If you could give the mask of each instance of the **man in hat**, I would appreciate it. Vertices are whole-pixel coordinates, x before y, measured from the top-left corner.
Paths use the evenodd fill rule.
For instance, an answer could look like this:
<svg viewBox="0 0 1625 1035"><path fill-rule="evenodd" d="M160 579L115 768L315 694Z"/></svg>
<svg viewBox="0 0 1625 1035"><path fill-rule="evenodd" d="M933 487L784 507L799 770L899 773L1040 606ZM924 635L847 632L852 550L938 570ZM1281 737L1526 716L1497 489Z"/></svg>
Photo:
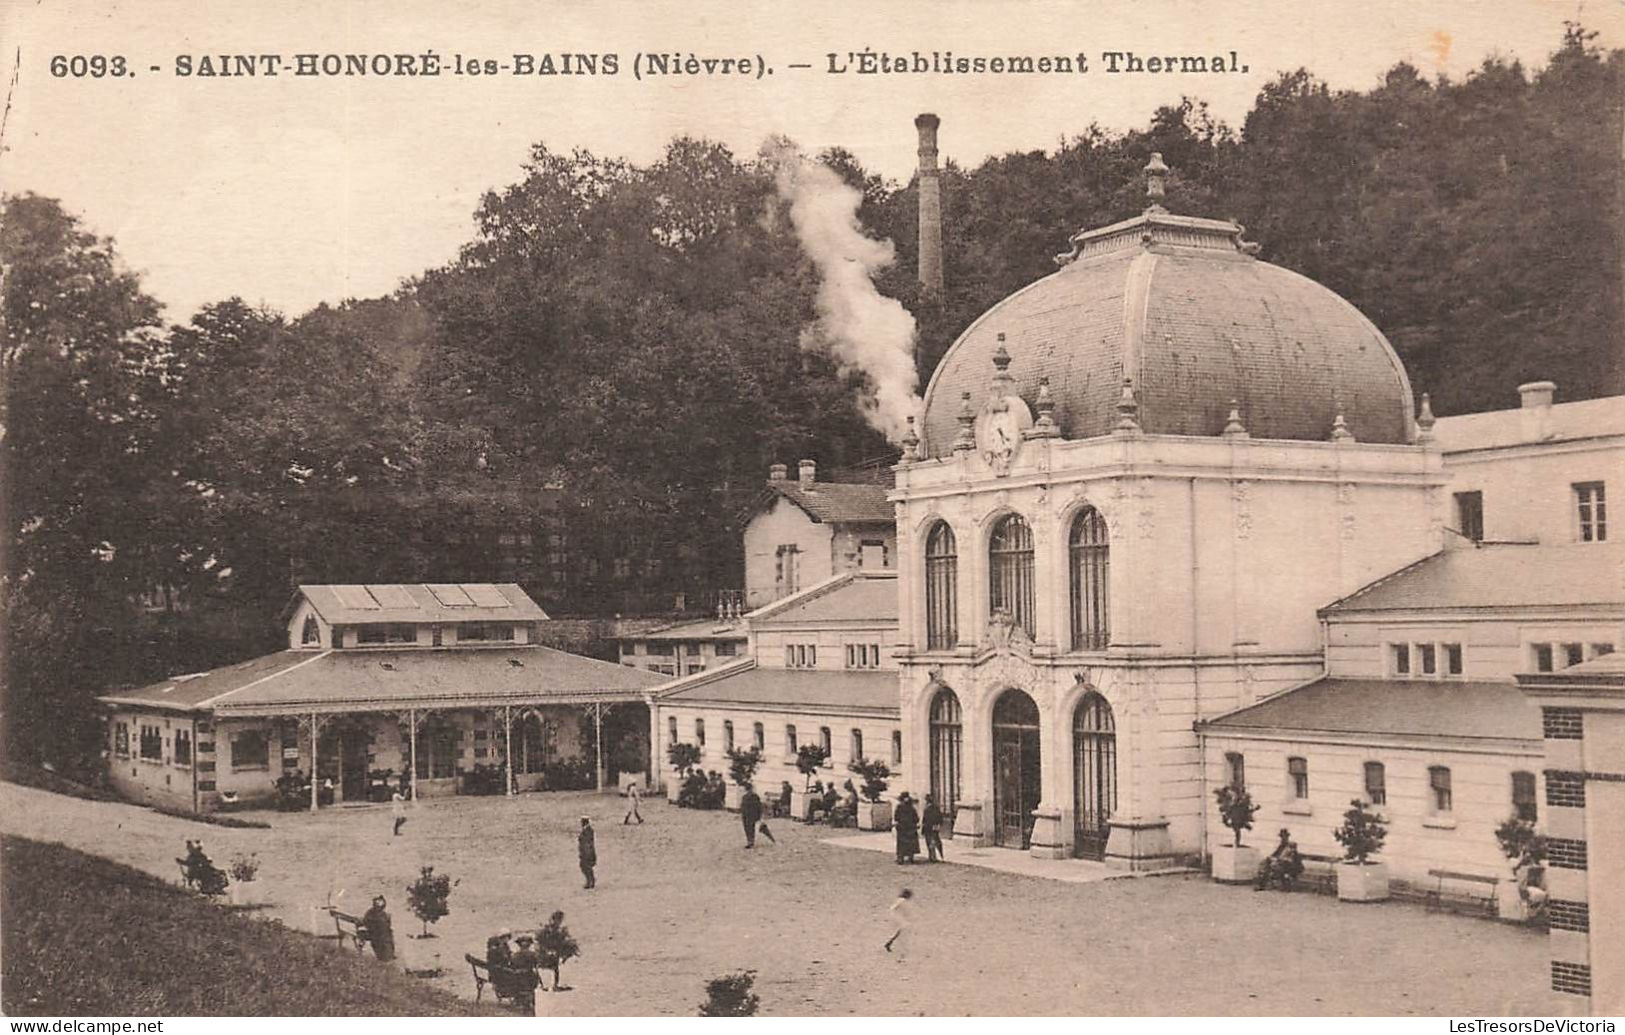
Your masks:
<svg viewBox="0 0 1625 1035"><path fill-rule="evenodd" d="M893 818L896 841L896 860L898 864L913 863L918 852L919 844L918 832L919 816L909 792L905 791L900 794Z"/></svg>
<svg viewBox="0 0 1625 1035"><path fill-rule="evenodd" d="M762 799L748 783L744 788L740 801L740 815L746 842L744 848L749 849L754 847L757 827L761 820L763 809Z"/></svg>
<svg viewBox="0 0 1625 1035"><path fill-rule="evenodd" d="M505 928L488 939L487 948L487 963L491 966L511 966L513 951L510 942L513 936L511 930Z"/></svg>
<svg viewBox="0 0 1625 1035"><path fill-rule="evenodd" d="M518 935L517 939L518 949L513 954L508 967L516 984L514 989L517 1001L523 1005L528 1006L528 1013L535 1014L535 991L540 983L539 974L540 958L534 950L534 936L528 933Z"/></svg>
<svg viewBox="0 0 1625 1035"><path fill-rule="evenodd" d="M1255 890L1260 891L1266 890L1272 880L1283 890L1291 891L1296 880L1304 869L1297 845L1291 838L1288 828L1280 828L1279 841L1274 851L1261 862Z"/></svg>
<svg viewBox="0 0 1625 1035"><path fill-rule="evenodd" d="M595 887L594 869L596 864L595 834L588 816L582 816L580 822L580 831L578 835L578 855L580 868L585 879L584 889L591 889Z"/></svg>
<svg viewBox="0 0 1625 1035"><path fill-rule="evenodd" d="M929 862L938 862L946 860L940 830L944 819L941 809L936 803L933 795L927 794L921 820L921 830L928 852Z"/></svg>

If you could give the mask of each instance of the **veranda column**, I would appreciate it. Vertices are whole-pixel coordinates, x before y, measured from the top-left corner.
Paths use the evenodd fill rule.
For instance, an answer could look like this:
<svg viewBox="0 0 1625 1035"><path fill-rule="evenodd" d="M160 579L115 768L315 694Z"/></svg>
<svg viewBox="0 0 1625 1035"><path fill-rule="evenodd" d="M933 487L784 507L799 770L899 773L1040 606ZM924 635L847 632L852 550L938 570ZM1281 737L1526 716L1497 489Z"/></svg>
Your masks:
<svg viewBox="0 0 1625 1035"><path fill-rule="evenodd" d="M512 728L511 705L504 705L502 711L505 735L505 754L506 794L510 797L514 796L516 777L512 755L512 741L511 732Z"/></svg>
<svg viewBox="0 0 1625 1035"><path fill-rule="evenodd" d="M310 717L311 745L311 803L310 808L313 813L318 811L318 771L319 767L318 754L318 739L319 731L317 714L313 712Z"/></svg>
<svg viewBox="0 0 1625 1035"><path fill-rule="evenodd" d="M605 777L604 761L602 750L602 704L595 702L594 707L595 735L596 763L596 784L598 792L602 793L604 789Z"/></svg>
<svg viewBox="0 0 1625 1035"><path fill-rule="evenodd" d="M417 716L416 709L412 707L409 711L409 742L410 748L409 752L412 777L411 782L411 800L415 803L418 798L418 781L416 761L417 731Z"/></svg>

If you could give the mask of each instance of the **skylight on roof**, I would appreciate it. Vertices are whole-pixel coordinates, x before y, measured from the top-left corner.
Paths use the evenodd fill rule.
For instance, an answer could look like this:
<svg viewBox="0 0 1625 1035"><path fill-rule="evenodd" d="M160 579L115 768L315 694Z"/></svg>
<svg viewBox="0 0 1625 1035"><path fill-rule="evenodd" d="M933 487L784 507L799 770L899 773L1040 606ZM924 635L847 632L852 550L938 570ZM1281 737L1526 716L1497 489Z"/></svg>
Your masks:
<svg viewBox="0 0 1625 1035"><path fill-rule="evenodd" d="M484 607L511 607L510 601L500 591L496 586L489 584L463 584L462 588L476 605Z"/></svg>
<svg viewBox="0 0 1625 1035"><path fill-rule="evenodd" d="M428 584L428 588L431 593L440 604L447 607L472 607L476 604L459 584Z"/></svg>
<svg viewBox="0 0 1625 1035"><path fill-rule="evenodd" d="M349 608L371 610L379 609L379 603L364 585L336 585L331 588L343 606Z"/></svg>
<svg viewBox="0 0 1625 1035"><path fill-rule="evenodd" d="M419 609L419 605L403 585L370 585L366 587L384 608L394 608Z"/></svg>

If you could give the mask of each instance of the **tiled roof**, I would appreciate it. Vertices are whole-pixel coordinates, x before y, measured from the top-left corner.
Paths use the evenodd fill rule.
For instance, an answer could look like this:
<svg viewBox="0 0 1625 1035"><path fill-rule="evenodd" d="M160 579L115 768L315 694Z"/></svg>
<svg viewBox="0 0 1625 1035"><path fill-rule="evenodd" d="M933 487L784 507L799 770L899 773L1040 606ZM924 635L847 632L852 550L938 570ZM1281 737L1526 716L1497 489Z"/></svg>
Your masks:
<svg viewBox="0 0 1625 1035"><path fill-rule="evenodd" d="M1513 683L1430 680L1366 680L1325 678L1203 724L1206 732L1231 734L1251 731L1278 730L1328 734L1415 736L1539 741L1542 736L1540 712Z"/></svg>
<svg viewBox="0 0 1625 1035"><path fill-rule="evenodd" d="M329 708L347 703L375 707L433 701L450 703L510 698L534 702L556 697L635 694L668 680L665 676L538 646L490 648L368 648L322 651L285 651L174 684L174 680L101 698L108 702L205 710Z"/></svg>
<svg viewBox="0 0 1625 1035"><path fill-rule="evenodd" d="M1625 435L1625 396L1607 397L1552 405L1544 428L1545 434L1538 437L1530 411L1517 408L1438 418L1434 431L1436 441L1446 453L1475 451L1542 442L1553 442L1600 436Z"/></svg>
<svg viewBox="0 0 1625 1035"><path fill-rule="evenodd" d="M1411 407L1409 384L1399 360L1379 330L1343 298L1305 277L1251 257L1238 246L1239 226L1163 216L1167 231L1129 220L1083 250L1081 258L996 304L966 330L944 356L926 393L922 430L928 456L950 456L964 391L976 410L988 401L995 369L992 358L1003 334L1017 394L1033 406L1041 377L1048 377L1058 426L1066 438L1087 438L1111 432L1125 376L1133 379L1141 427L1148 433L1214 437L1222 432L1233 399L1253 438L1325 441L1340 411L1359 442L1407 442ZM1144 233L1164 235L1148 245Z"/></svg>
<svg viewBox="0 0 1625 1035"><path fill-rule="evenodd" d="M764 668L752 660L696 676L663 695L665 704L712 704L785 708L808 712L828 710L858 711L894 716L899 714L900 704L898 674L894 671L862 671Z"/></svg>
<svg viewBox="0 0 1625 1035"><path fill-rule="evenodd" d="M1330 615L1359 611L1564 606L1625 603L1625 577L1620 573L1625 551L1612 544L1547 545L1506 543L1451 549L1434 555L1375 582L1321 610Z"/></svg>
<svg viewBox="0 0 1625 1035"><path fill-rule="evenodd" d="M896 627L899 613L896 573L892 570L847 572L824 589L789 598L786 605L754 619L752 624L759 628L831 621L868 622Z"/></svg>
<svg viewBox="0 0 1625 1035"><path fill-rule="evenodd" d="M547 620L547 614L516 584L371 584L367 585L301 585L299 590L326 623L335 624L437 622L444 623L497 621L526 622Z"/></svg>
<svg viewBox="0 0 1625 1035"><path fill-rule="evenodd" d="M894 524L896 510L887 500L888 486L879 484L815 482L805 490L798 480L770 480L766 483L770 491L789 500L808 514L817 523L877 523Z"/></svg>
<svg viewBox="0 0 1625 1035"><path fill-rule="evenodd" d="M652 641L744 641L749 637L741 624L733 622L721 622L713 620L684 623L637 634L626 634L621 636L621 640Z"/></svg>

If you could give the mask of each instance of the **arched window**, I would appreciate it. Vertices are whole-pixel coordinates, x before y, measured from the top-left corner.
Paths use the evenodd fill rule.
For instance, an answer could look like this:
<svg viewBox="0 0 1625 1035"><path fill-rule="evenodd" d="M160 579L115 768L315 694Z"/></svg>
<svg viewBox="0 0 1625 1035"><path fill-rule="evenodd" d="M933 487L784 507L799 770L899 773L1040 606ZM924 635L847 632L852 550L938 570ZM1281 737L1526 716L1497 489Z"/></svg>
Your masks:
<svg viewBox="0 0 1625 1035"><path fill-rule="evenodd" d="M304 621L301 634L301 646L314 646L320 644L320 634L318 622L314 615L309 615Z"/></svg>
<svg viewBox="0 0 1625 1035"><path fill-rule="evenodd" d="M927 637L927 649L951 649L957 644L957 553L955 537L950 527L944 522L939 522L932 529L927 538L925 562Z"/></svg>
<svg viewBox="0 0 1625 1035"><path fill-rule="evenodd" d="M1069 540L1072 646L1074 650L1105 651L1109 640L1109 543L1106 522L1094 507L1086 507L1073 521Z"/></svg>
<svg viewBox="0 0 1625 1035"><path fill-rule="evenodd" d="M946 815L951 815L960 794L962 738L961 707L953 691L943 686L932 700L929 717L930 735L930 785L933 796Z"/></svg>
<svg viewBox="0 0 1625 1035"><path fill-rule="evenodd" d="M1386 805L1386 782L1385 767L1383 763L1375 761L1367 761L1363 765L1365 794L1367 802L1374 806L1381 806Z"/></svg>
<svg viewBox="0 0 1625 1035"><path fill-rule="evenodd" d="M990 590L990 612L995 614L1002 611L1031 638L1034 634L1035 591L1034 586L1034 551L1031 529L1021 516L1012 514L1000 520L993 530L989 546Z"/></svg>
<svg viewBox="0 0 1625 1035"><path fill-rule="evenodd" d="M1538 819L1537 788L1535 774L1527 771L1515 771L1511 775L1512 802L1516 816L1521 820L1532 823Z"/></svg>

